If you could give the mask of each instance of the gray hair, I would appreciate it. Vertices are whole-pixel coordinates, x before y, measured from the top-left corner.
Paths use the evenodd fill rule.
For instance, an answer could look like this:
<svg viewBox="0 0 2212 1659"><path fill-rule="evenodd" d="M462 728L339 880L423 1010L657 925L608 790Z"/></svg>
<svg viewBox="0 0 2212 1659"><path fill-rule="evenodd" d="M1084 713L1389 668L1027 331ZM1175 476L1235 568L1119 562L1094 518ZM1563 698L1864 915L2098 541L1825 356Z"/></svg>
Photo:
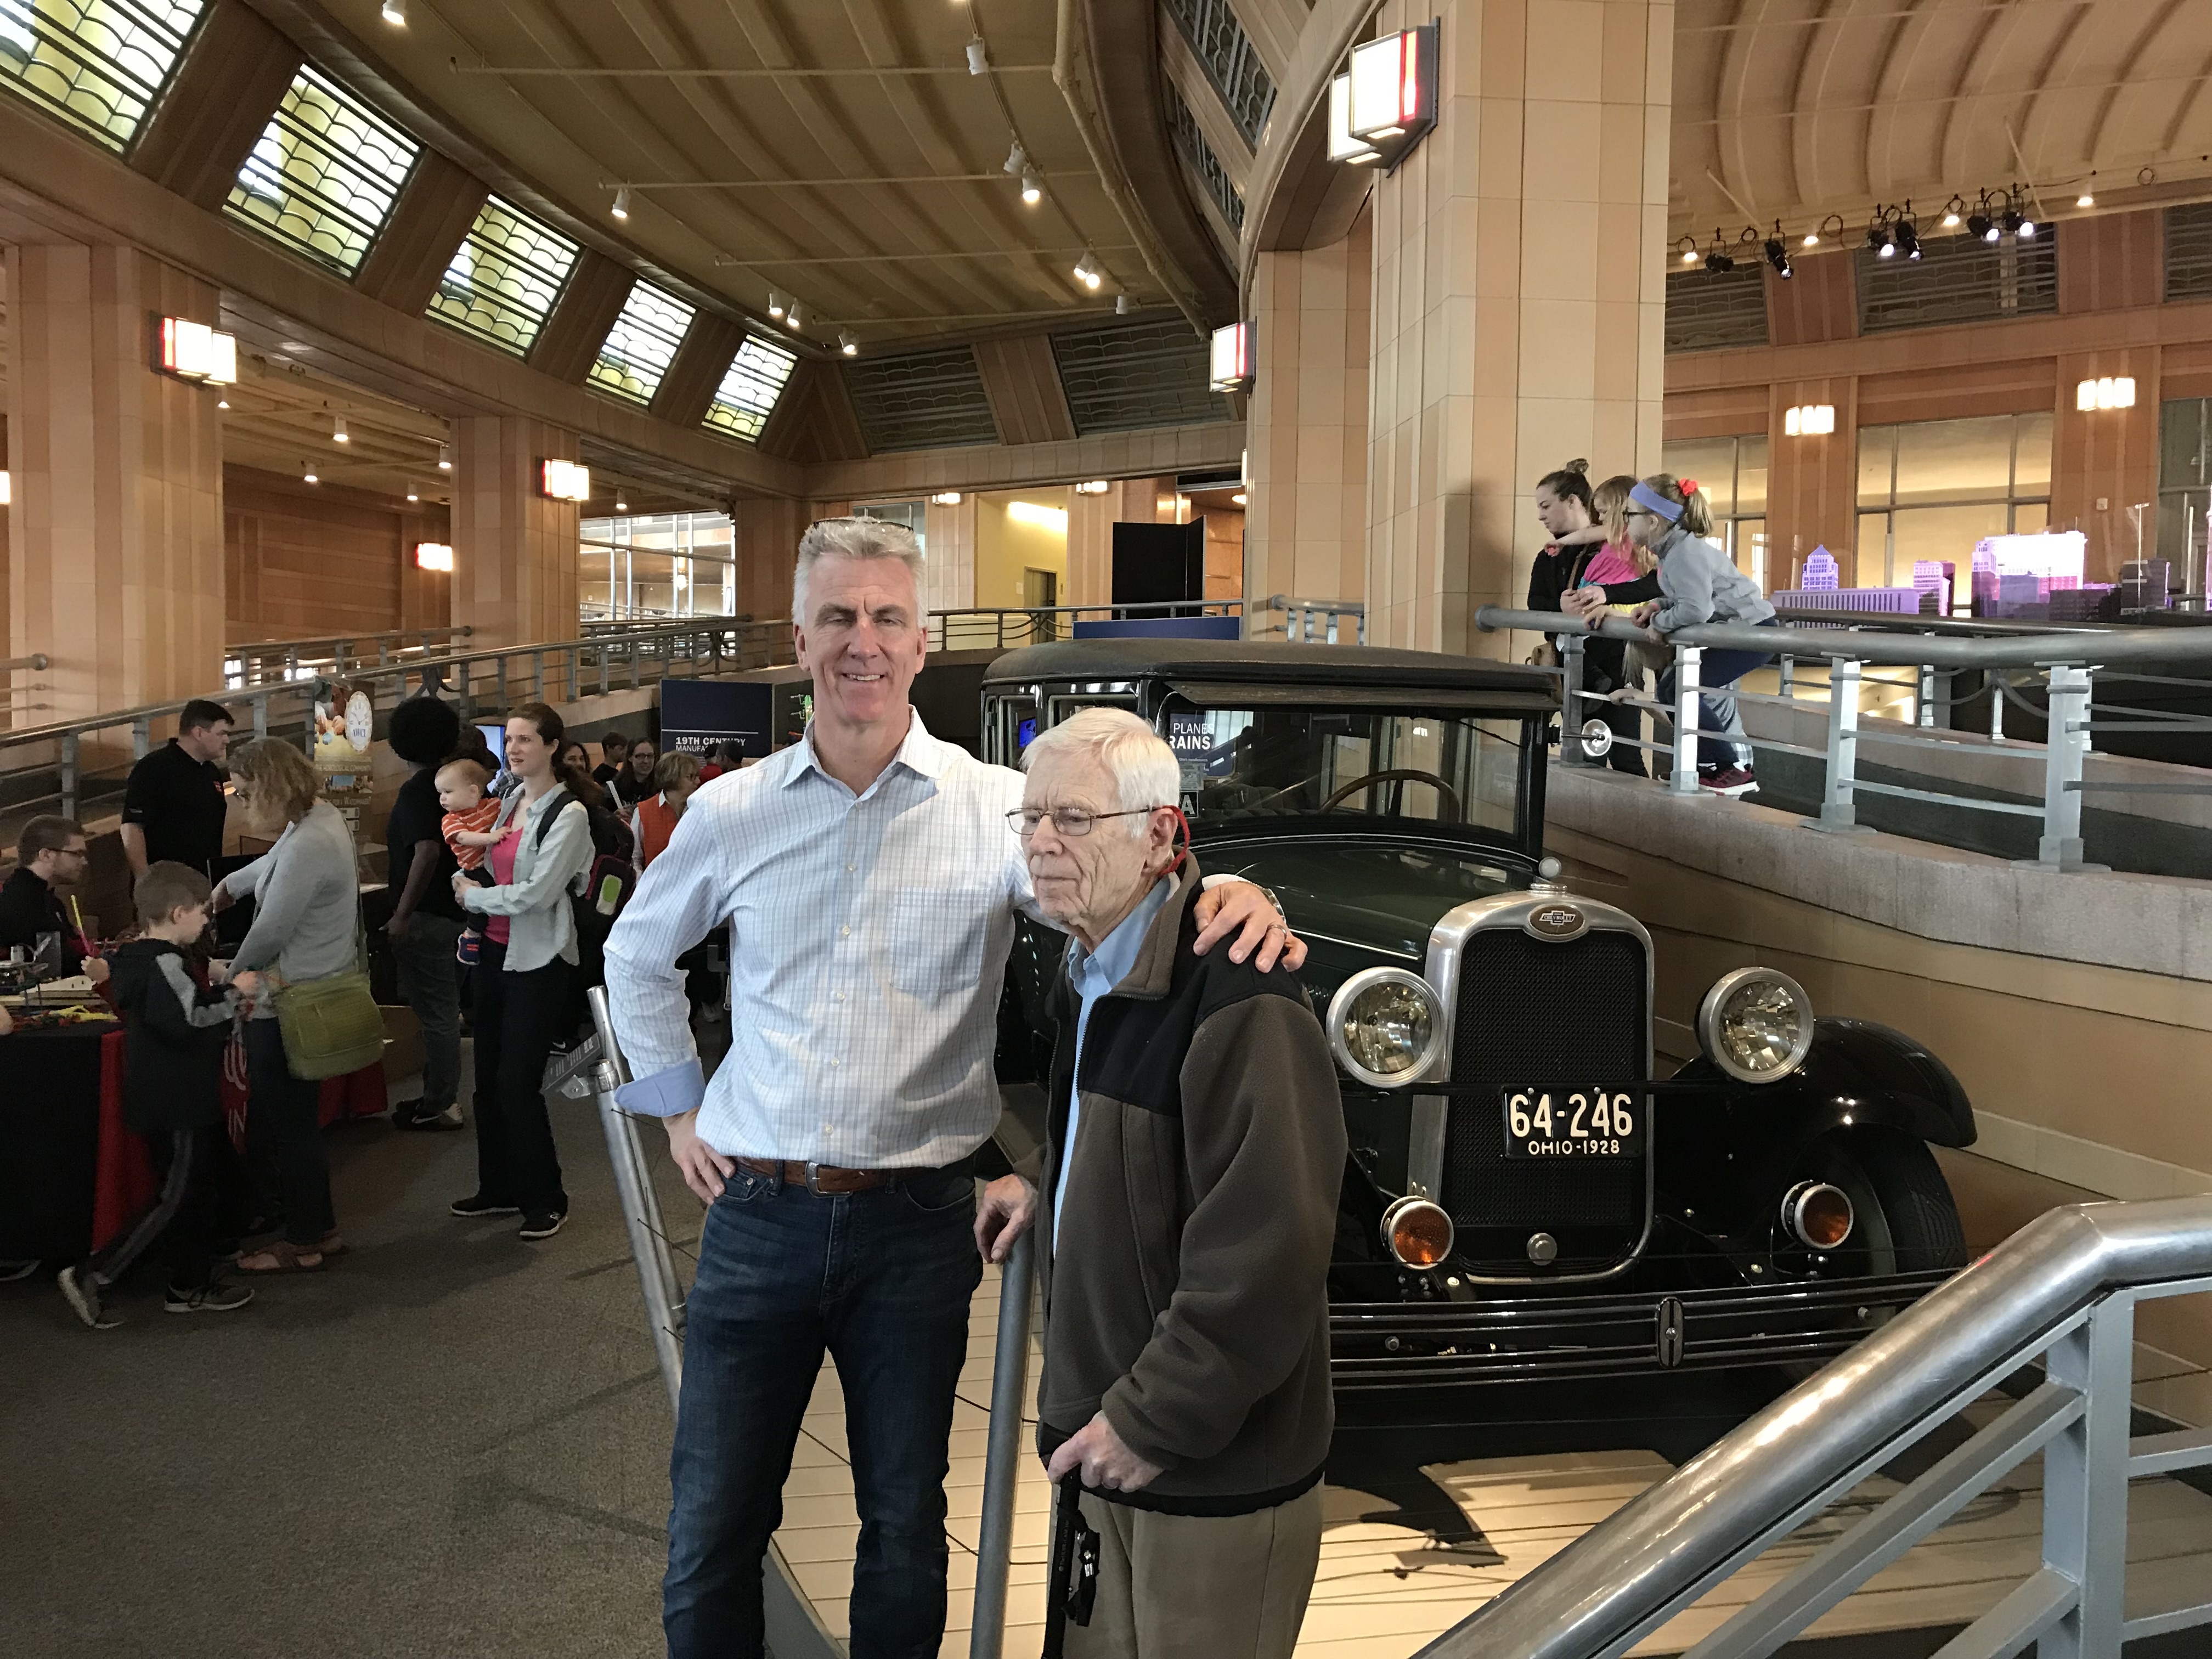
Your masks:
<svg viewBox="0 0 2212 1659"><path fill-rule="evenodd" d="M1031 742L1023 757L1024 770L1032 770L1041 757L1065 754L1093 755L1115 781L1120 809L1130 812L1178 804L1181 790L1181 766L1174 751L1142 719L1127 709L1110 707L1085 708L1042 733ZM1132 836L1142 836L1148 822L1146 818L1127 819Z"/></svg>
<svg viewBox="0 0 2212 1659"><path fill-rule="evenodd" d="M918 603L923 589L925 556L920 542L908 527L890 521L866 517L852 516L819 520L808 526L799 544L793 581L793 621L800 627L807 626L806 605L810 573L819 558L827 556L860 559L895 558L904 563L914 578Z"/></svg>

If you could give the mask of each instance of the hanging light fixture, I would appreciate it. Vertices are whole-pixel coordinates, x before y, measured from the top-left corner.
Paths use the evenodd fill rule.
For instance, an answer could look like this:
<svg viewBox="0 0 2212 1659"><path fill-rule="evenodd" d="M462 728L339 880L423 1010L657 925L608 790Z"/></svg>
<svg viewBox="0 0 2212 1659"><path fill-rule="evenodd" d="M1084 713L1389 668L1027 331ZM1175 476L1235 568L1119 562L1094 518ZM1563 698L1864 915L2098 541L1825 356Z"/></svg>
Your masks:
<svg viewBox="0 0 2212 1659"><path fill-rule="evenodd" d="M1035 207L1041 200L1042 192L1041 179L1032 169L1024 167L1021 175L1021 198L1025 204Z"/></svg>
<svg viewBox="0 0 2212 1659"><path fill-rule="evenodd" d="M1009 175L1018 176L1029 167L1029 160L1024 147L1018 137L1012 143L1008 156L1001 170Z"/></svg>
<svg viewBox="0 0 2212 1659"><path fill-rule="evenodd" d="M451 457L451 446L442 442L439 447L437 466L441 471L449 471L453 470L453 464Z"/></svg>
<svg viewBox="0 0 2212 1659"><path fill-rule="evenodd" d="M988 72L989 67L985 43L979 32L972 35L966 46L965 50L968 69L970 76L981 76Z"/></svg>
<svg viewBox="0 0 2212 1659"><path fill-rule="evenodd" d="M1698 246L1693 236L1685 234L1677 244L1680 250L1680 260L1683 264L1691 265L1697 263L1698 257Z"/></svg>
<svg viewBox="0 0 2212 1659"><path fill-rule="evenodd" d="M1894 257L1896 247L1891 237L1887 220L1881 212L1878 210L1869 227L1866 234L1867 244L1879 258L1887 258Z"/></svg>
<svg viewBox="0 0 2212 1659"><path fill-rule="evenodd" d="M611 210L613 216L619 220L626 220L629 216L629 191L626 186L618 188L616 192Z"/></svg>
<svg viewBox="0 0 2212 1659"><path fill-rule="evenodd" d="M779 290L770 289L768 307L770 319L781 320L785 318L787 311L787 301Z"/></svg>
<svg viewBox="0 0 2212 1659"><path fill-rule="evenodd" d="M2075 207L2085 209L2093 208L2095 204L2094 188L2094 170L2085 181L2075 200Z"/></svg>
<svg viewBox="0 0 2212 1659"><path fill-rule="evenodd" d="M1997 242L2002 233L1991 216L1989 192L1985 190L1980 193L1978 209L1966 219L1966 228L1968 234L1988 243Z"/></svg>
<svg viewBox="0 0 2212 1659"><path fill-rule="evenodd" d="M335 415L333 420L332 441L342 445L349 442L349 435L344 415L341 412Z"/></svg>
<svg viewBox="0 0 2212 1659"><path fill-rule="evenodd" d="M1762 250L1766 261L1780 279L1788 280L1794 275L1793 269L1782 239L1781 227L1778 219L1775 225L1773 235L1765 240Z"/></svg>
<svg viewBox="0 0 2212 1659"><path fill-rule="evenodd" d="M790 302L785 319L787 325L794 331L803 329L805 320L801 305L794 299Z"/></svg>
<svg viewBox="0 0 2212 1659"><path fill-rule="evenodd" d="M841 354L849 356L856 356L859 349L858 338L849 331L841 331L837 336Z"/></svg>
<svg viewBox="0 0 2212 1659"><path fill-rule="evenodd" d="M1126 293L1116 295L1115 304L1115 315L1124 316L1130 314L1133 307L1130 295Z"/></svg>
<svg viewBox="0 0 2212 1659"><path fill-rule="evenodd" d="M1072 270L1074 276L1089 289L1095 291L1101 286L1103 272L1094 252L1086 247L1081 258Z"/></svg>
<svg viewBox="0 0 2212 1659"><path fill-rule="evenodd" d="M1897 250L1911 261L1918 261L1923 256L1917 235L1916 221L1902 213L1895 222L1893 232L1893 241ZM1905 205L1909 215L1910 201Z"/></svg>
<svg viewBox="0 0 2212 1659"><path fill-rule="evenodd" d="M302 465L302 480L306 484L313 485L319 483L318 475L303 461Z"/></svg>
<svg viewBox="0 0 2212 1659"><path fill-rule="evenodd" d="M623 491L617 489L614 509L618 513L627 513L629 507Z"/></svg>
<svg viewBox="0 0 2212 1659"><path fill-rule="evenodd" d="M419 502L419 493L415 489L411 488L406 493L405 500L410 503Z"/></svg>
<svg viewBox="0 0 2212 1659"><path fill-rule="evenodd" d="M1960 224L1965 204L1961 197L1954 194L1949 200L1941 222L1942 228L1948 229L1957 229Z"/></svg>
<svg viewBox="0 0 2212 1659"><path fill-rule="evenodd" d="M1735 260L1726 250L1720 239L1720 231L1716 228L1713 241L1705 258L1705 269L1711 274L1723 274L1734 270Z"/></svg>

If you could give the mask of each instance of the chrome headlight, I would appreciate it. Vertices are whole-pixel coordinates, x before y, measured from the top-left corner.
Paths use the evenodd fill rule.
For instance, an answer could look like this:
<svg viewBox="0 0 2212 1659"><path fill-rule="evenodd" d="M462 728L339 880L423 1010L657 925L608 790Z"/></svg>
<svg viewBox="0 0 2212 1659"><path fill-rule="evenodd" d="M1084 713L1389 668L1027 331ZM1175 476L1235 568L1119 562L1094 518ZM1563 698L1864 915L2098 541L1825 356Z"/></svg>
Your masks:
<svg viewBox="0 0 2212 1659"><path fill-rule="evenodd" d="M1802 1065L1813 1042L1814 1018L1808 993L1790 977L1768 967L1747 967L1723 975L1707 993L1698 1013L1697 1033L1702 1051L1734 1079L1748 1083L1769 1083L1788 1077Z"/></svg>
<svg viewBox="0 0 2212 1659"><path fill-rule="evenodd" d="M1401 968L1371 968L1352 976L1340 986L1329 1003L1326 1024L1331 1051L1347 1073L1372 1088L1397 1088L1415 1081L1429 1069L1441 1050L1444 1035L1443 1011L1434 991L1420 976Z"/></svg>

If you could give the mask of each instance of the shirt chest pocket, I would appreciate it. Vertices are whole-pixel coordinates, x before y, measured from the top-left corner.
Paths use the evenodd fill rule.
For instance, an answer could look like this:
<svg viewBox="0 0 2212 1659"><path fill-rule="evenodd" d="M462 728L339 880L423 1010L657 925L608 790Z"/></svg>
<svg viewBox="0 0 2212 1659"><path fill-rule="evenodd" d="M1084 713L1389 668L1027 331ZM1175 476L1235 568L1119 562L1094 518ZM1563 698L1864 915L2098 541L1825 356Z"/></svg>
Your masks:
<svg viewBox="0 0 2212 1659"><path fill-rule="evenodd" d="M1004 902L1001 896L986 886L902 889L894 897L885 944L890 983L899 992L932 1000L972 992L980 983L994 909Z"/></svg>

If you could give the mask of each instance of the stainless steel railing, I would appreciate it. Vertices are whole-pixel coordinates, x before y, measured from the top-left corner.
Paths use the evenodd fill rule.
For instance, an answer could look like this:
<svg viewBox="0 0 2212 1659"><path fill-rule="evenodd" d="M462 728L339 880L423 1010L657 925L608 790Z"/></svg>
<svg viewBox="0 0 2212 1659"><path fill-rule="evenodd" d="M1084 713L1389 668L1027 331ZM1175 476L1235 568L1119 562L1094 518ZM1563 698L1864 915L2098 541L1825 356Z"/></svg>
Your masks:
<svg viewBox="0 0 2212 1659"><path fill-rule="evenodd" d="M662 1217L649 1160L640 1141L637 1119L617 1104L615 1091L630 1079L602 987L586 992L594 1037L549 1080L549 1088L589 1068L651 1335L672 1413L680 1407L686 1322L685 1295L675 1263L676 1248ZM1030 1339L1035 1247L1033 1230L1016 1242L1002 1267L970 1642L970 1659L1002 1659ZM787 1659L810 1659L801 1649L817 1641L833 1656L842 1651L822 1628L773 1545L764 1569L769 1600L770 1646ZM778 1624L793 1638L778 1641Z"/></svg>
<svg viewBox="0 0 2212 1659"><path fill-rule="evenodd" d="M305 673L349 674L366 666L385 667L433 654L434 647L471 636L474 630L469 624L282 641L240 641L225 647L225 682L227 689L298 679Z"/></svg>
<svg viewBox="0 0 2212 1659"><path fill-rule="evenodd" d="M1745 1659L1772 1653L2027 1457L2044 1456L2042 1557L2039 1569L1942 1650L1946 1655L2008 1656L2039 1639L2042 1659L2116 1659L2124 1643L2212 1623L2212 1601L2129 1618L2124 1607L2129 1482L2212 1463L2212 1432L2188 1429L2130 1437L2134 1310L2144 1300L2212 1291L2212 1198L2075 1206L2048 1212L1421 1650L1418 1659L1608 1659L1624 1653L1772 1545L2019 1370L2040 1364L2041 1383L1690 1649L1685 1659Z"/></svg>
<svg viewBox="0 0 2212 1659"><path fill-rule="evenodd" d="M2069 628L1965 634L1902 617L1877 625L1758 626L1710 623L1662 635L1609 614L1594 629L1565 614L1482 606L1476 618L1483 630L1527 629L1562 638L1561 665L1565 764L1592 763L1616 741L1672 756L1669 789L1685 797L1698 794L1698 696L1703 655L1709 649L1747 650L1778 657L1780 694L1732 690L1737 702L1802 709L1823 706L1797 696L1796 665L1825 661L1828 675L1822 748L1751 736L1749 747L1820 761L1824 784L1816 827L1845 834L1857 830L1856 795L1866 792L2039 820L2038 862L2055 871L2084 870L2081 797L2096 793L2212 794L2212 783L2179 778L2103 783L2085 780L2085 762L2098 731L2212 732L2212 718L2106 705L2107 712L2156 716L2132 722L2095 720L2092 708L2094 680L2145 680L2128 666L2212 660L2212 628ZM1980 670L1991 678L1992 743L1973 753L2023 762L2040 772L2040 805L1881 781L1862 776L1858 754L1863 743L1964 753L1961 737L1934 726L1935 710L1953 702L1946 677L1960 670ZM1583 644L1591 632L1671 652L1677 682L1671 706L1638 696L1604 697L1583 689ZM1869 665L1913 667L1911 729L1869 731L1861 726L1861 689ZM2002 721L2007 704L2033 711L2011 678L2023 670L2042 683L2048 740L2040 745L2006 741ZM1620 738L1595 717L1595 707L1612 701L1671 720L1674 735L1666 742ZM2152 682L2212 692L2212 679L2148 676Z"/></svg>
<svg viewBox="0 0 2212 1659"><path fill-rule="evenodd" d="M1279 635L1292 642L1365 643L1365 607L1356 601L1311 599L1276 593L1265 598L1027 607L974 607L933 611L929 616L931 649L1002 649L1073 638L1077 623L1201 617L1237 619L1243 637L1259 638ZM1279 611L1281 622L1265 620Z"/></svg>

